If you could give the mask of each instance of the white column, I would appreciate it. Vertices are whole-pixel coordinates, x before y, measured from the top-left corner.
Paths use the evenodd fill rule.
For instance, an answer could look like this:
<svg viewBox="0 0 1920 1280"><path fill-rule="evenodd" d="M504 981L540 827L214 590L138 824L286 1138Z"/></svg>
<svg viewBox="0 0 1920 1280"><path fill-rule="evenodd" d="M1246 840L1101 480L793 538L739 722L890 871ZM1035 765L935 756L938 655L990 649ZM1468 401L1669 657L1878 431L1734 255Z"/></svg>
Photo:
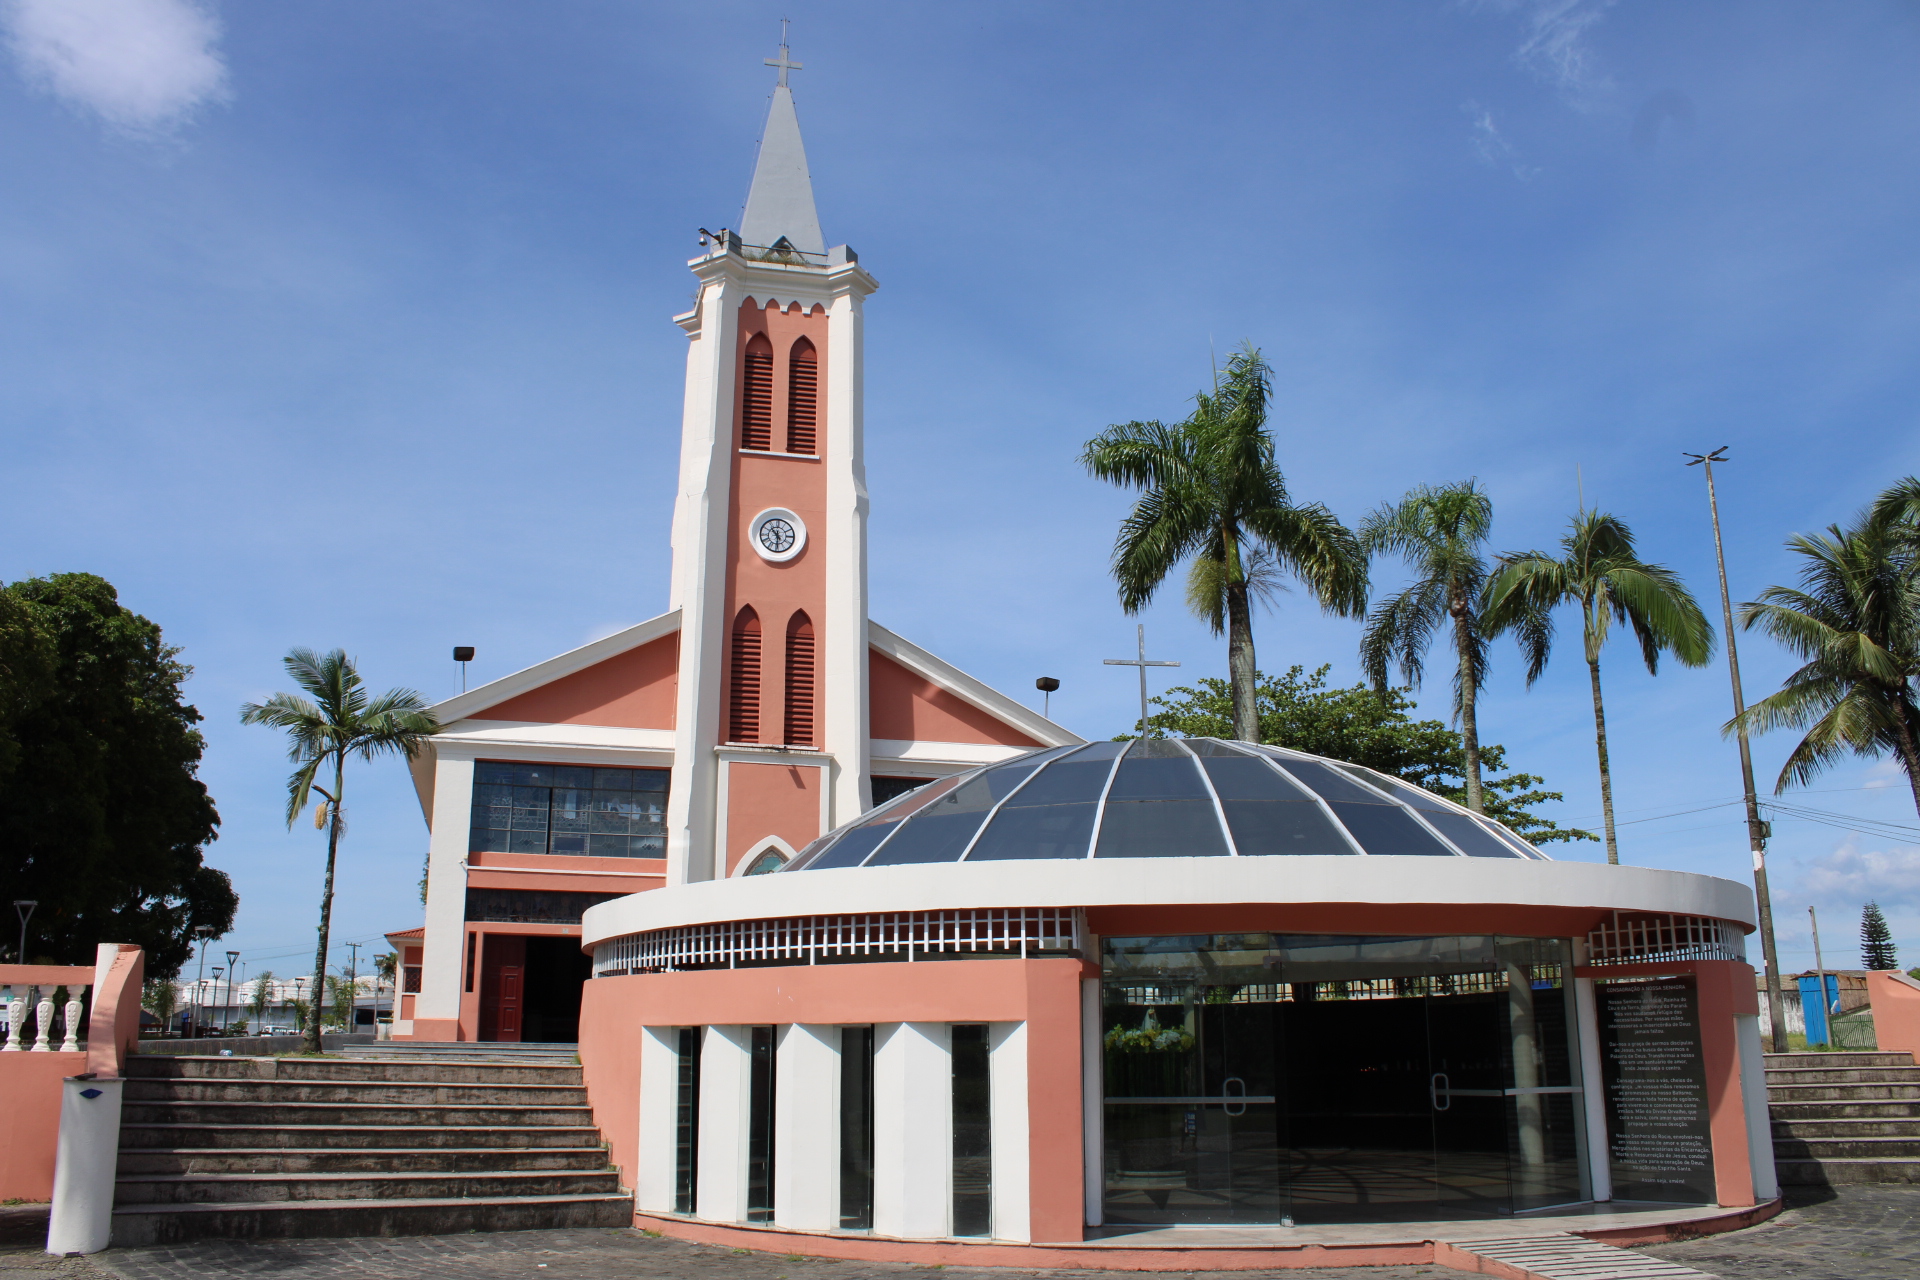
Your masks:
<svg viewBox="0 0 1920 1280"><path fill-rule="evenodd" d="M430 766L435 770L428 864L428 879L420 990L416 997L414 1019L459 1019L465 960L465 903L474 764L471 758L450 758L444 749L429 748L437 753Z"/></svg>
<svg viewBox="0 0 1920 1280"><path fill-rule="evenodd" d="M830 278L834 293L828 309L825 446L826 511L825 614L819 635L822 664L822 746L835 762L826 780L832 792L827 827L846 822L870 805L867 529L869 500L864 469L863 422L863 298L875 284L856 264L835 267Z"/></svg>
<svg viewBox="0 0 1920 1280"><path fill-rule="evenodd" d="M680 1027L645 1027L641 1039L637 1168L635 1172L636 1208L649 1212L672 1212L675 1208L675 1180L677 1148L679 1041Z"/></svg>
<svg viewBox="0 0 1920 1280"><path fill-rule="evenodd" d="M697 1176L697 1207L700 1218L722 1222L747 1221L747 1149L749 1124L751 1053L751 1027L730 1025L707 1027L702 1046L699 1109L699 1152Z"/></svg>
<svg viewBox="0 0 1920 1280"><path fill-rule="evenodd" d="M1085 979L1082 983L1082 1033L1083 1163L1085 1225L1097 1226L1103 1223L1104 1176L1104 1054L1101 1023L1101 985L1099 979ZM1099 954L1097 941L1089 941L1088 946L1090 954Z"/></svg>
<svg viewBox="0 0 1920 1280"><path fill-rule="evenodd" d="M874 1098L874 1233L909 1238L941 1237L949 1233L951 1202L952 1132L951 1029L942 1023L882 1023L875 1027Z"/></svg>
<svg viewBox="0 0 1920 1280"><path fill-rule="evenodd" d="M1610 1147L1605 1108L1605 1085L1602 1067L1599 1025L1593 979L1575 978L1574 988L1581 1067L1589 1181L1593 1201L1611 1201L1612 1193L1609 1151ZM1583 946L1576 940L1576 963L1580 962Z"/></svg>
<svg viewBox="0 0 1920 1280"><path fill-rule="evenodd" d="M1758 1015L1735 1017L1740 1064L1740 1075L1750 1156L1751 1175L1756 1199L1763 1202L1778 1197L1780 1193L1772 1141L1763 1049Z"/></svg>
<svg viewBox="0 0 1920 1280"><path fill-rule="evenodd" d="M1029 1187L1030 1169L1030 1142L1028 1100L1028 1039L1026 1022L989 1024L990 1119L991 1127L992 1233L995 1238L1023 1241L1031 1240Z"/></svg>
<svg viewBox="0 0 1920 1280"><path fill-rule="evenodd" d="M833 1025L795 1025L786 1027L779 1043L776 1073L774 1189L774 1221L783 1226L812 1230L830 1230L838 1227L840 1028Z"/></svg>

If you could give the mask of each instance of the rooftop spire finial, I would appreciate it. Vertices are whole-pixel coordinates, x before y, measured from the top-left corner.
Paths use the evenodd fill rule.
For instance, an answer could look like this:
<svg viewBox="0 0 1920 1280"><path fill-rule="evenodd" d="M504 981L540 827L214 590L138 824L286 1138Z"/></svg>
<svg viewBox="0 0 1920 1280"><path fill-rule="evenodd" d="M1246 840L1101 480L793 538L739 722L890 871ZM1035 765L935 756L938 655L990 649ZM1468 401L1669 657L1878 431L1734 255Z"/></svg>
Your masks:
<svg viewBox="0 0 1920 1280"><path fill-rule="evenodd" d="M790 60L788 44L788 29L790 25L790 19L782 18L782 35L778 59L765 59L764 64L778 68L778 87L789 87L788 74L790 70L804 69L802 64Z"/></svg>

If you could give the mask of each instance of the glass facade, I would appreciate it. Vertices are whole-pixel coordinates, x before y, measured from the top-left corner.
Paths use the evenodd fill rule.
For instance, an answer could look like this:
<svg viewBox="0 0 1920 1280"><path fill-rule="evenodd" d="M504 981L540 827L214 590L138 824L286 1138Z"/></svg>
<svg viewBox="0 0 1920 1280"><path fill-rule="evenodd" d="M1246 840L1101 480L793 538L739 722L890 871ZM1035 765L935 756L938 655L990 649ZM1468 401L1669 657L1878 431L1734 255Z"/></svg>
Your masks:
<svg viewBox="0 0 1920 1280"><path fill-rule="evenodd" d="M986 1025L952 1025L951 1030L952 1111L952 1208L951 1233L955 1236L986 1236L992 1233L991 1195L992 1189L991 1135L990 1046Z"/></svg>
<svg viewBox="0 0 1920 1280"><path fill-rule="evenodd" d="M874 1028L870 1026L849 1026L841 1028L839 1141L840 1198L839 1227L843 1230L869 1230L873 1223L873 1182Z"/></svg>
<svg viewBox="0 0 1920 1280"><path fill-rule="evenodd" d="M1115 1223L1314 1223L1495 1215L1584 1200L1583 1115L1570 986L1570 946L1565 941L1490 937L1348 937L1251 933L1106 939L1103 943L1104 1212Z"/></svg>
<svg viewBox="0 0 1920 1280"><path fill-rule="evenodd" d="M614 893L518 890L469 888L466 893L465 920L477 922L523 923L580 925L585 908L622 896Z"/></svg>
<svg viewBox="0 0 1920 1280"><path fill-rule="evenodd" d="M697 1179L698 1161L700 1056L703 1028L691 1027L678 1030L675 1115L674 1207L676 1213L691 1214L697 1213Z"/></svg>
<svg viewBox="0 0 1920 1280"><path fill-rule="evenodd" d="M665 817L669 770L596 767L478 761L475 766L469 852L533 853L608 857L664 858L665 854Z"/></svg>

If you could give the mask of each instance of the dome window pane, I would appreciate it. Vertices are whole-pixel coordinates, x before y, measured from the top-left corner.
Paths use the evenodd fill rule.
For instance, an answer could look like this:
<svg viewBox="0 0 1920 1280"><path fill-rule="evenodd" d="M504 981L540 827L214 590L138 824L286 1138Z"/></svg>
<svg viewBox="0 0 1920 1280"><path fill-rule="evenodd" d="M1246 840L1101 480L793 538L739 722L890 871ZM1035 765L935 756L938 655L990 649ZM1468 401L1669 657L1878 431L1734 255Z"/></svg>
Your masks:
<svg viewBox="0 0 1920 1280"><path fill-rule="evenodd" d="M1216 792L1224 803L1231 800L1312 802L1313 796L1259 759L1243 756L1208 756L1202 762Z"/></svg>
<svg viewBox="0 0 1920 1280"><path fill-rule="evenodd" d="M1450 811L1435 811L1424 816L1464 853L1473 857L1520 858L1519 854L1479 824L1470 814Z"/></svg>
<svg viewBox="0 0 1920 1280"><path fill-rule="evenodd" d="M1079 803L1003 807L968 856L968 861L1035 859L1084 859L1092 837L1096 805L1092 800Z"/></svg>
<svg viewBox="0 0 1920 1280"><path fill-rule="evenodd" d="M1388 855L1455 856L1418 823L1409 812L1397 806L1382 804L1331 803L1330 807L1341 822L1370 855Z"/></svg>
<svg viewBox="0 0 1920 1280"><path fill-rule="evenodd" d="M1105 806L1096 853L1097 857L1166 857L1225 856L1229 852L1212 799L1188 800L1111 801Z"/></svg>
<svg viewBox="0 0 1920 1280"><path fill-rule="evenodd" d="M958 787L921 808L892 839L874 853L865 865L888 865L956 861L974 835L984 817L998 800L993 784L994 770L976 775Z"/></svg>
<svg viewBox="0 0 1920 1280"><path fill-rule="evenodd" d="M1380 792L1364 786L1327 765L1313 761L1281 756L1276 758L1278 763L1294 777L1330 802L1344 802L1379 805L1386 799Z"/></svg>
<svg viewBox="0 0 1920 1280"><path fill-rule="evenodd" d="M1295 855L1352 855L1355 851L1319 806L1309 801L1231 800L1223 798L1222 804L1240 856Z"/></svg>
<svg viewBox="0 0 1920 1280"><path fill-rule="evenodd" d="M964 775L930 784L900 797L894 802L874 812L844 833L839 840L823 851L796 860L791 869L828 869L858 865L910 815L948 792L965 780Z"/></svg>

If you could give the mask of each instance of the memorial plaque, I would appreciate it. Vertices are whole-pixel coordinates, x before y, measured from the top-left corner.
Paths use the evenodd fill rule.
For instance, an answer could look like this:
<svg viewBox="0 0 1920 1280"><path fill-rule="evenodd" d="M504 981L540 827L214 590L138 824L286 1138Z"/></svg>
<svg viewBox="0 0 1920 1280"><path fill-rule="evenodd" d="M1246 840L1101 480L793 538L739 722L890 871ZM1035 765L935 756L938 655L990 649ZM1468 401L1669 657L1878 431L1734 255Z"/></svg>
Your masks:
<svg viewBox="0 0 1920 1280"><path fill-rule="evenodd" d="M1713 1203L1715 1195L1707 1090L1698 1025L1698 1002L1694 978L1686 976L1653 980L1596 983L1611 1172L1614 1199L1690 1203Z"/></svg>

